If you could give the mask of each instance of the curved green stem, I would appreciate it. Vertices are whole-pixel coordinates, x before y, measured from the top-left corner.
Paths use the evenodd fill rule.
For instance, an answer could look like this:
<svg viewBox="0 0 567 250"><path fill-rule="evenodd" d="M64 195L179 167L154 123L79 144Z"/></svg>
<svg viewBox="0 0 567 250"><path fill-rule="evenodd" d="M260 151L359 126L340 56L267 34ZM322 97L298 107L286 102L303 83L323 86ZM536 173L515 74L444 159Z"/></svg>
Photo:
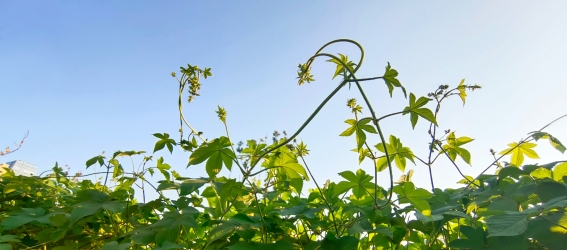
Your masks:
<svg viewBox="0 0 567 250"><path fill-rule="evenodd" d="M178 80L180 84L179 88L179 92L178 105L180 116L180 120L181 126L180 130L181 134L181 137L183 137L182 133L183 129L183 122L190 128L192 133L198 136L203 142L207 142L207 140L202 137L201 136L187 121L184 116L182 110L183 107L182 102L183 91L185 87L185 84L181 83L183 82L183 77L185 76L182 76L180 80Z"/></svg>
<svg viewBox="0 0 567 250"><path fill-rule="evenodd" d="M379 134L381 141L385 146L386 142L379 124L374 111L370 103L358 81L355 82L359 90L371 113L375 127L376 127ZM386 203L384 205L376 207L378 209L382 209L387 206L390 202L392 197L393 191L393 173L390 159L387 147L384 147L384 151L389 170L390 180L390 189ZM375 187L377 184L377 172L376 168L374 169L375 175ZM351 75L355 80L354 72L352 72ZM377 198L375 195L375 204Z"/></svg>
<svg viewBox="0 0 567 250"><path fill-rule="evenodd" d="M260 155L256 161L252 163L250 169L253 169L260 161L263 157L281 147L293 141L313 119L327 103L341 88L345 86L347 82L344 79L324 100L315 110L293 135L283 142L267 150ZM333 55L324 53L320 53L313 56L307 61L311 62L317 57L323 56L332 58L342 63L345 68L348 66L337 57Z"/></svg>
<svg viewBox="0 0 567 250"><path fill-rule="evenodd" d="M357 82L368 81L382 79L385 77L381 76L379 77L363 78L355 80L347 80L347 82L352 82L359 81Z"/></svg>
<svg viewBox="0 0 567 250"><path fill-rule="evenodd" d="M323 49L332 44L341 42L345 42L350 43L356 45L359 49L361 54L360 57L359 62L351 73L353 75L360 67L364 59L365 54L362 46L357 42L353 40L349 39L336 39L325 44L316 52L314 56L310 57L307 61L306 68L310 68L311 64L313 63L314 59L320 56L326 56L335 59L342 64L345 69L349 69L348 66L337 57L333 55L325 53L320 53ZM317 108L312 114L294 134L287 140L273 148L261 154L257 161L256 161L251 164L251 170L262 158L262 157L271 152L282 146L287 144L293 140L307 125L318 113L322 108L340 89L346 85L348 79L345 79L335 89Z"/></svg>

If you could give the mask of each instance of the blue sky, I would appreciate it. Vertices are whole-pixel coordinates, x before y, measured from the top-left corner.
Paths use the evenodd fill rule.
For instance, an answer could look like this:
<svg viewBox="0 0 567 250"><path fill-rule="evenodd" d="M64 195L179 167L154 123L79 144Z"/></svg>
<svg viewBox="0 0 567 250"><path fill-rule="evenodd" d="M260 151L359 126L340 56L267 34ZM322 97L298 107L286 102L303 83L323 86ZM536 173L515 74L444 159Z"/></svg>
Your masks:
<svg viewBox="0 0 567 250"><path fill-rule="evenodd" d="M556 1L545 4L511 1L451 1L400 3L378 1L300 1L170 1L166 3L143 1L80 1L0 1L0 97L3 103L0 139L2 146L10 146L29 130L29 136L20 151L4 157L0 161L23 160L38 166L41 171L50 169L56 163L70 167L72 172L83 171L86 160L105 151L110 154L116 150L144 150L151 153L156 139L150 134L166 132L178 138L177 83L169 74L188 63L211 68L214 76L204 81L201 96L185 107L187 119L209 139L223 135L224 129L214 112L218 104L226 108L233 141L269 137L275 129L293 133L340 81L331 79L334 66L319 60L313 70L317 81L299 88L295 81L297 64L302 63L326 42L340 37L359 41L366 49L365 62L359 72L359 77L381 76L388 61L400 74L399 79L408 90L419 96L425 95L441 84L455 86L465 77L466 83L483 85L482 90L471 93L464 108L458 98L446 102L439 119L440 128L456 130L458 134L475 138L468 148L472 154L472 167L458 161L464 173L475 176L491 162L490 147L498 151L567 112L563 97L567 91L567 32L566 1ZM371 173L373 167L368 163L358 166L356 154L348 151L356 146L353 138L339 137L351 115L345 105L347 98L361 98L355 90L343 89L322 111L300 137L312 151L307 160L319 181L339 180L338 172L362 168ZM419 156L427 154L427 126L422 120L413 131L407 116L396 116L384 122L385 135L395 134ZM407 104L398 91L391 100L382 81L364 84L378 114L400 111ZM158 153L178 171L187 176L205 176L204 167L195 166L185 169L189 154L176 149L172 155ZM433 170L437 186L452 187L459 177L453 167L442 160ZM543 163L566 158L545 143L537 147ZM419 165L409 167L415 170L414 180L422 187L429 188L426 167ZM547 130L560 139L567 140L566 121L561 121ZM352 47L339 45L328 49L333 53L344 53L356 61L359 55ZM387 187L387 172L379 175L379 182ZM373 145L378 142L378 137L369 137ZM395 178L402 174L396 170Z"/></svg>

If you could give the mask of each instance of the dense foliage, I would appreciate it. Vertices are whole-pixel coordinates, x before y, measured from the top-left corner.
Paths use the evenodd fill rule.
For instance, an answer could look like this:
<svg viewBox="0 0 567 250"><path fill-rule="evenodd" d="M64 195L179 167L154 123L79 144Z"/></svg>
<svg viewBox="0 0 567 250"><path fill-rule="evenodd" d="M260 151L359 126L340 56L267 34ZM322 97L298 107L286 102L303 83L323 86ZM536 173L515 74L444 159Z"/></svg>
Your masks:
<svg viewBox="0 0 567 250"><path fill-rule="evenodd" d="M86 168L103 167L102 179L89 180L88 175L72 176L56 165L46 176L33 177L17 176L9 172L0 177L0 249L330 249L562 249L567 242L567 162L556 162L540 165L523 165L524 157L537 158L536 143L546 139L555 148L563 153L565 148L557 138L541 130L530 133L528 137L498 153L493 151L495 161L477 177L463 176L460 187L442 190L435 187L431 175L431 189L418 188L411 182L413 170L406 171L406 163L410 161L431 169L440 158L447 158L460 173L457 161L470 164L471 156L465 145L474 139L448 130L441 132L437 120L443 100L457 95L464 104L468 93L481 87L461 82L452 88L444 84L424 97L407 91L397 78L398 74L388 62L384 76L358 79L355 75L362 64L365 53L359 44L351 40L341 39L326 44L304 64L300 64L298 73L299 85L314 81L310 68L315 59L324 57L337 66L334 76L341 78L341 82L300 128L291 136L275 134L272 144L265 140L249 140L244 143L236 143L229 137L226 111L220 106L216 112L228 133L207 141L191 126L182 113L182 95L188 89L190 101L199 95L201 79L212 76L210 68L202 69L196 66L181 67L180 77L172 73L179 83L180 139L176 140L166 133L153 135L158 139L154 147L154 152L179 148L189 153L188 168L206 168L208 179L180 175L161 157L156 159L142 151L119 151L110 156L100 155L86 161ZM359 161L372 161L376 169L339 172L342 182L317 183L304 158L309 151L303 142L295 139L331 98L347 85L355 87L361 95L369 117L363 117L362 106L354 99L348 99L347 105L354 115L345 121L347 128L340 136L354 137L357 146L353 151L359 155ZM398 115L408 115L412 128L420 121L429 124L431 139L426 157L417 156L394 135L385 136L380 126L381 120ZM409 103L398 112L377 116L362 87L362 82L383 80L391 97L398 88ZM337 56L322 52L325 47L338 42L350 43L360 48L361 56L358 62L351 61L343 54ZM387 170L391 180L388 187L376 185L377 174ZM238 179L218 175L223 168L240 173ZM128 171L124 165L137 156L141 163ZM406 174L395 182L392 175L394 166ZM148 181L149 175L160 174L164 177L156 184ZM366 134L379 134L380 142L368 142ZM159 198L146 201L147 192L155 192ZM316 188L305 190L305 181L312 181ZM142 201L135 199L135 192L142 192ZM184 137L183 132L187 126L190 133ZM500 160L509 155L509 163ZM485 174L491 167L495 174Z"/></svg>

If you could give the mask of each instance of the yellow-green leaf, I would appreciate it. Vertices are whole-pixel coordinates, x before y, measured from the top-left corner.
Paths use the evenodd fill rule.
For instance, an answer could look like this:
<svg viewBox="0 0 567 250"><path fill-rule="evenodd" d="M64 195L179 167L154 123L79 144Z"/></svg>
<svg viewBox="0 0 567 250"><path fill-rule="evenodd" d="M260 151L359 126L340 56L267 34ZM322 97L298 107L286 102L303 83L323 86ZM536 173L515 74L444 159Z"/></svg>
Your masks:
<svg viewBox="0 0 567 250"><path fill-rule="evenodd" d="M500 152L500 154L506 155L511 154L511 158L510 163L515 166L520 166L524 161L524 156L526 156L533 159L538 159L539 157L537 153L531 148L533 148L537 146L537 144L527 142L520 144L514 142L507 145L510 147Z"/></svg>
<svg viewBox="0 0 567 250"><path fill-rule="evenodd" d="M462 79L460 83L457 88L458 88L459 92L459 96L461 99L463 103L463 107L465 105L466 97L467 96L466 91L466 86L464 85L465 79Z"/></svg>

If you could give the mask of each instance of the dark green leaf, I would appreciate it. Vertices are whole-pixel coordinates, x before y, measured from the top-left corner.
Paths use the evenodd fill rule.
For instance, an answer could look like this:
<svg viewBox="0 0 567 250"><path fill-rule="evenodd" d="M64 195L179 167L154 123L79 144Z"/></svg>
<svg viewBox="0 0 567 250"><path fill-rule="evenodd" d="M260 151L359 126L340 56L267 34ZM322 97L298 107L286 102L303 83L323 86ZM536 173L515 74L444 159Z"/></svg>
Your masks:
<svg viewBox="0 0 567 250"><path fill-rule="evenodd" d="M125 250L129 248L131 244L129 243L124 243L120 244L116 241L112 241L103 245L102 250Z"/></svg>
<svg viewBox="0 0 567 250"><path fill-rule="evenodd" d="M567 196L567 190L566 186L560 183L555 182L551 182L543 181L545 182L540 182L536 187L536 191L542 202L547 202L553 199L558 197Z"/></svg>
<svg viewBox="0 0 567 250"><path fill-rule="evenodd" d="M10 230L31 222L36 221L48 224L52 223L49 220L50 214L45 215L45 210L42 208L22 208L22 213L3 219L0 224L4 230Z"/></svg>
<svg viewBox="0 0 567 250"><path fill-rule="evenodd" d="M98 162L101 167L104 163L104 156L98 155L100 156L96 156L88 160L87 159L86 165L87 170L88 168Z"/></svg>
<svg viewBox="0 0 567 250"><path fill-rule="evenodd" d="M488 229L488 237L501 236L514 236L522 234L527 228L528 224L527 218L525 214L500 214L498 215L491 216L486 220L486 224Z"/></svg>
<svg viewBox="0 0 567 250"><path fill-rule="evenodd" d="M160 134L156 133L157 134L152 134L156 137L160 139L160 140L157 141L154 147L154 153L158 151L163 149L166 145L168 149L172 154L173 146L174 145L176 145L176 142L172 139L169 138L169 134L165 133L164 134Z"/></svg>

